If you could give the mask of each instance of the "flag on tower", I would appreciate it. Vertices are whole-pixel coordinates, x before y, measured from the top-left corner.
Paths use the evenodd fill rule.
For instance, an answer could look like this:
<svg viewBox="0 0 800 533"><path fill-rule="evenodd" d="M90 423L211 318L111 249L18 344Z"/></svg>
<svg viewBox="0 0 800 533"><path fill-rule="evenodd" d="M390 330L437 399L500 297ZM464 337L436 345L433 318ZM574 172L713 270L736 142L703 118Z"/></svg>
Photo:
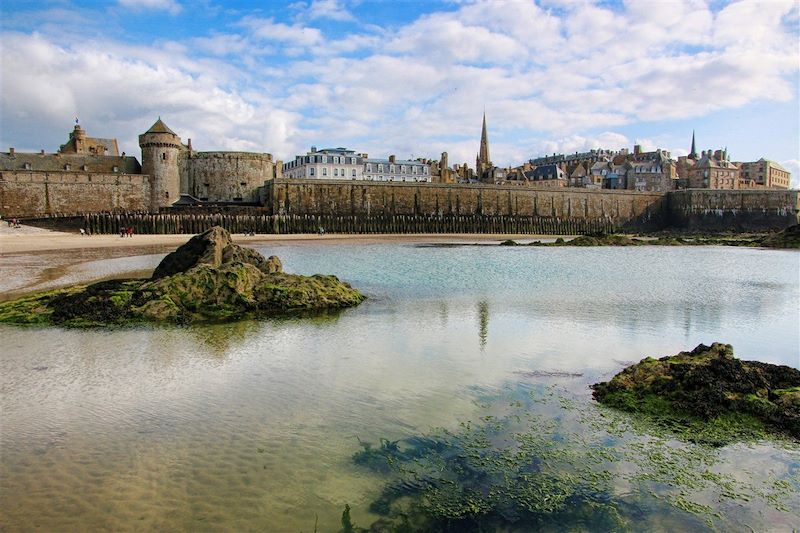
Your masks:
<svg viewBox="0 0 800 533"><path fill-rule="evenodd" d="M75 119L75 124L77 125L79 122L79 120L77 116Z"/></svg>

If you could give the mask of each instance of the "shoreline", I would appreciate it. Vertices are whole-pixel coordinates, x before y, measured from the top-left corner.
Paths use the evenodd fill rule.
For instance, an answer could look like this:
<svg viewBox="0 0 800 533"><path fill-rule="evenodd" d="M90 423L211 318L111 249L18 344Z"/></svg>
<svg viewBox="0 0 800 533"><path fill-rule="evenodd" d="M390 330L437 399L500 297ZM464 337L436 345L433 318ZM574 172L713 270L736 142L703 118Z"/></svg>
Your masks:
<svg viewBox="0 0 800 533"><path fill-rule="evenodd" d="M168 252L189 240L195 234L137 234L131 237L123 237L108 234L88 236L82 236L77 233L60 232L24 226L18 229L9 228L4 224L0 230L0 257L9 255L70 250L83 250L108 248L125 249L142 248L144 253L160 253L156 249L162 248ZM323 235L311 234L259 234L250 236L243 234L231 234L235 243L249 245L272 244L331 244L346 243L369 244L398 243L414 244L439 243L470 244L474 242L501 241L509 239L521 241L548 240L566 236L552 235L508 234L327 234ZM132 253L122 255L138 255Z"/></svg>

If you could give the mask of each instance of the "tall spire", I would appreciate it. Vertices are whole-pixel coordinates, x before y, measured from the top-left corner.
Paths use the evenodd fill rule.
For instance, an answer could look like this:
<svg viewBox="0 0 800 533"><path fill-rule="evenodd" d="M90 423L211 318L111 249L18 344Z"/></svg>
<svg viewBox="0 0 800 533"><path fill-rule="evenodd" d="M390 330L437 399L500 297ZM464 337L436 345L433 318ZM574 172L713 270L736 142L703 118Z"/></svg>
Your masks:
<svg viewBox="0 0 800 533"><path fill-rule="evenodd" d="M482 131L480 144L480 148L478 156L479 164L485 165L486 167L490 166L491 162L489 152L489 146L485 111L484 111L482 127Z"/></svg>
<svg viewBox="0 0 800 533"><path fill-rule="evenodd" d="M688 157L692 159L697 159L698 155L696 151L695 138L695 132L693 129L692 140L691 149L690 153Z"/></svg>

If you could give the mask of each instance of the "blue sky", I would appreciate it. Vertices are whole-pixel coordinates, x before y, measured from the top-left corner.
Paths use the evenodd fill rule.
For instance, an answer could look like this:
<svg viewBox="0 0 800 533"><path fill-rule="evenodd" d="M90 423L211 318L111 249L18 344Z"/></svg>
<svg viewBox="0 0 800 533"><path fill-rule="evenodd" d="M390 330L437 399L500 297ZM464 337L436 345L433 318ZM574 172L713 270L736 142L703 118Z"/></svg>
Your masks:
<svg viewBox="0 0 800 533"><path fill-rule="evenodd" d="M594 148L659 147L678 155L687 153L693 128L697 131L698 149L727 147L734 160L774 159L791 169L796 187L800 176L800 29L798 1L727 2L688 0L609 2L546 0L419 2L312 0L289 2L233 2L173 0L114 0L94 2L4 0L0 5L0 52L1 56L0 146L52 151L65 141L77 115L91 136L117 137L124 151L139 156L137 138L158 116L198 150L242 150L268 152L285 161L315 146L344 146L376 156L432 157L448 150L451 162L475 162L483 110L487 113L492 158L497 165L516 165L541 154Z"/></svg>

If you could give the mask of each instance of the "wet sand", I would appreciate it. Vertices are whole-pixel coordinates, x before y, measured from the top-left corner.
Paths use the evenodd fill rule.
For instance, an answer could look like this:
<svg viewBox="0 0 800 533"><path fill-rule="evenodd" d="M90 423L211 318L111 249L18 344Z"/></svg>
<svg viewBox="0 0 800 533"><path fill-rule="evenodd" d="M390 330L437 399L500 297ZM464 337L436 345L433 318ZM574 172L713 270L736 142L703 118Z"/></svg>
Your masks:
<svg viewBox="0 0 800 533"><path fill-rule="evenodd" d="M3 224L0 228L0 256L11 254L39 252L43 251L109 248L115 249L144 248L148 250L158 247L166 249L174 248L187 241L192 235L138 235L123 238L117 235L104 235L82 236L77 233L69 233L52 231L26 226L16 229L10 228ZM236 244L303 243L332 243L342 242L367 244L386 243L405 243L412 244L435 243L467 243L501 241L507 239L521 240L525 242L544 239L554 239L558 236L517 234L412 234L408 235L386 234L353 235L347 234L329 234L255 235L233 234ZM137 255L133 253L125 255Z"/></svg>
<svg viewBox="0 0 800 533"><path fill-rule="evenodd" d="M192 235L136 235L124 238L117 235L103 235L83 236L76 232L58 232L23 225L19 228L10 228L4 221L0 226L0 301L9 300L30 292L119 277L145 277L150 275L160 256L170 252L189 240ZM508 238L525 242L555 239L556 236L475 234L350 235L336 234L253 235L234 234L233 239L238 244L253 246L310 245L365 244L397 243L412 244L450 244L497 243ZM97 266L96 261L132 258L112 265Z"/></svg>

